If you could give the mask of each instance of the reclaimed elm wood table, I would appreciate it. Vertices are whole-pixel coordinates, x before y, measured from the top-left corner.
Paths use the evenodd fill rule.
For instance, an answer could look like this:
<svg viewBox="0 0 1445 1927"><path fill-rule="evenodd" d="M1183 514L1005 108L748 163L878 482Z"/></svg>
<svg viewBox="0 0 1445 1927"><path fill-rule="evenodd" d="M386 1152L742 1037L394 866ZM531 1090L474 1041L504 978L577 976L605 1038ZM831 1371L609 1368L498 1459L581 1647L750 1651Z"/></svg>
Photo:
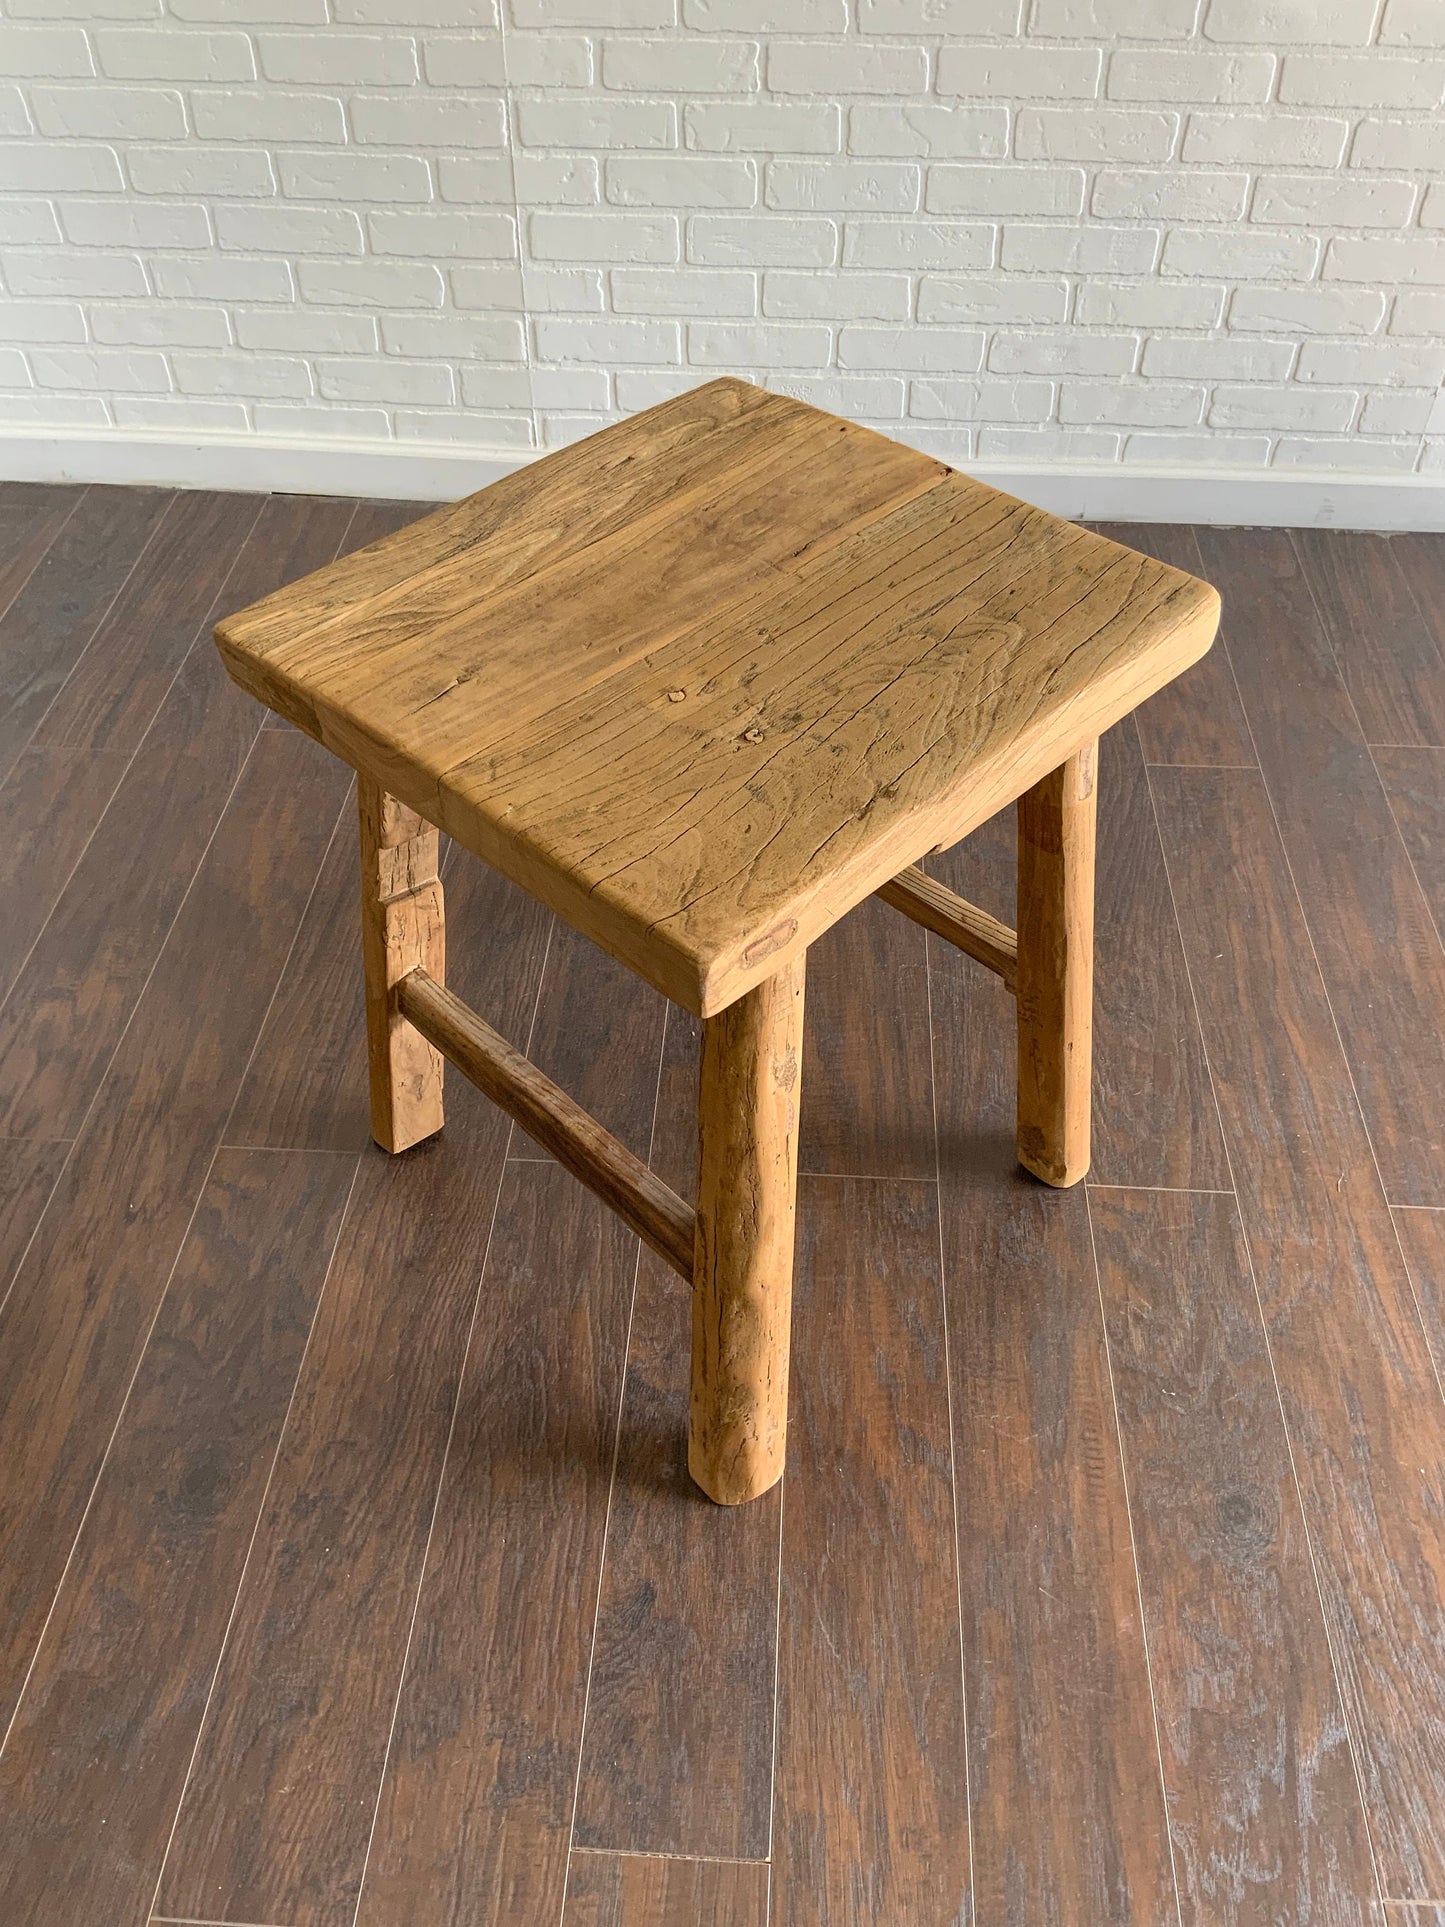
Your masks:
<svg viewBox="0 0 1445 1927"><path fill-rule="evenodd" d="M442 1059L450 1059L694 1284L690 1470L706 1493L727 1504L761 1494L784 1470L805 955L811 942L871 892L1002 975L1017 997L1019 1160L1047 1184L1072 1185L1088 1168L1096 742L1102 732L1209 649L1220 604L1211 587L836 417L732 379L698 388L548 457L222 621L216 640L234 679L359 772L362 910L373 1135L386 1151L400 1152L443 1127ZM446 988L437 826L703 1020L697 1209L693 1210ZM1017 799L1019 856L1017 933L938 886L916 865Z"/></svg>

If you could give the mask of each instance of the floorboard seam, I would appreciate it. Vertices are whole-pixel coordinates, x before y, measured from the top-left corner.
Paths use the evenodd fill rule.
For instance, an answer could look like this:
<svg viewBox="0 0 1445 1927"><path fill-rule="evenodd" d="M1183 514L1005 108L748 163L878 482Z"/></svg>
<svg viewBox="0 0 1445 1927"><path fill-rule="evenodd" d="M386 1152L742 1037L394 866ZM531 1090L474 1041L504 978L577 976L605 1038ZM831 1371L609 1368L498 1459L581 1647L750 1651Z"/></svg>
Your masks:
<svg viewBox="0 0 1445 1927"><path fill-rule="evenodd" d="M487 1268L505 1177L507 1155L515 1128L510 1119L494 1192L493 1207L477 1273L472 1312L458 1370L447 1438L440 1463L427 1534L420 1559L412 1611L400 1666L387 1739L378 1776L372 1819L358 1882L356 1899L351 1918L351 1927L359 1921L373 1844L390 1762L430 1554L457 1419L465 1383L467 1363L480 1309ZM543 992L556 919L550 920L524 1052L530 1052Z"/></svg>
<svg viewBox="0 0 1445 1927"><path fill-rule="evenodd" d="M936 1203L935 1217L938 1245L943 1361L950 1462L950 1491L957 1612L964 1774L965 1812L967 1826L970 1912L976 1914L972 1787L969 1740L967 1664L962 1595L962 1580L958 1507L958 1486L945 1245L943 1231L943 1198L941 1178L941 1144L937 1118L937 1080L932 989L932 953L935 937L925 930L924 983L928 1025L931 1112L933 1121Z"/></svg>
<svg viewBox="0 0 1445 1927"><path fill-rule="evenodd" d="M729 1866L767 1866L771 1864L767 1859L751 1856L732 1856L701 1854L685 1854L662 1850L611 1847L579 1843L572 1846L569 1851L570 1856L585 1855L601 1858L628 1858L677 1862L685 1865L694 1864Z"/></svg>
<svg viewBox="0 0 1445 1927"><path fill-rule="evenodd" d="M0 610L0 621L4 620L43 563L89 493L92 485L81 485L70 509L55 530L41 553L36 558L22 580Z"/></svg>
<svg viewBox="0 0 1445 1927"><path fill-rule="evenodd" d="M564 1868L559 1926L565 1919L570 1878L570 1860L575 1847L576 1818L579 1804L593 1673L620 1450L622 1421L624 1412L641 1255L640 1239L634 1257L626 1336L623 1349L607 1500L605 1509L577 1750L572 1806L569 1818L567 1855ZM672 1013L671 1004L665 1004L660 1033L654 1088L654 1099L646 1163L651 1168L656 1146L656 1129L661 1093L667 1033Z"/></svg>
<svg viewBox="0 0 1445 1927"><path fill-rule="evenodd" d="M1119 1412L1107 1318L1088 1185L1084 1185L1084 1205L1100 1318L1100 1333L1114 1425L1135 1584L1135 1592L1156 1750L1156 1759L1165 1838L1167 1844L1178 1927L1184 1927L1159 1714L1143 1592L1122 1424Z"/></svg>
<svg viewBox="0 0 1445 1927"><path fill-rule="evenodd" d="M291 1391L278 1433L230 1610L216 1656L191 1751L175 1807L172 1824L160 1861L150 1906L155 1907L209 1717L215 1689L226 1654L258 1538L314 1334L325 1299L336 1254L349 1213L361 1164L360 1156L355 1156L351 1181L344 1202ZM224 1147L220 1148L283 1148L296 1155L295 1147ZM354 1155L303 1151L300 1155ZM151 1919L170 1918L152 1915Z"/></svg>
<svg viewBox="0 0 1445 1927"><path fill-rule="evenodd" d="M1383 1888L1355 1737L1346 1705L1339 1662L1325 1606L1313 1534L1299 1476L1294 1439L1290 1429L1254 1260L1234 1173L1234 1156L1224 1122L1187 951L1184 944L1173 881L1152 785L1146 774L1160 847L1165 853L1165 873L1194 1013L1227 1166L1235 1191L1235 1211L1241 1230L1265 1353L1268 1361L1304 1539L1316 1592L1316 1601L1342 1724L1346 1733L1368 1848L1376 1899L1382 1894ZM1223 635L1217 646L1225 649L1245 725L1253 742L1253 733ZM1262 769L1255 772L1268 798Z"/></svg>

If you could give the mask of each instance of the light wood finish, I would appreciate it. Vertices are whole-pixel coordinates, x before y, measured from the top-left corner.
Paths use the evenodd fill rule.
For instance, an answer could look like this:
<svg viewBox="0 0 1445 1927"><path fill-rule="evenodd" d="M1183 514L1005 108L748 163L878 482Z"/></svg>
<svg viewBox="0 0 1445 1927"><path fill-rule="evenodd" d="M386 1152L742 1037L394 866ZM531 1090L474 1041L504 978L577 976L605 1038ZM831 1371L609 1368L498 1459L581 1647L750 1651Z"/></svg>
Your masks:
<svg viewBox="0 0 1445 1927"><path fill-rule="evenodd" d="M363 954L372 1130L376 1142L389 1153L405 1150L440 1130L444 1122L442 1055L402 1014L395 989L411 971L424 970L432 982L442 983L445 965L444 901L438 866L438 832L364 774L358 782Z"/></svg>
<svg viewBox="0 0 1445 1927"><path fill-rule="evenodd" d="M1051 1186L1069 1186L1083 1177L1089 1165L1094 874L1098 744L1090 744L1019 798L1017 1030L1018 1034L1018 1156L1024 1167Z"/></svg>
<svg viewBox="0 0 1445 1927"><path fill-rule="evenodd" d="M1215 631L1219 598L1206 585L801 403L729 379L710 384L555 455L221 623L217 642L235 679L505 873L686 1008L711 1016L807 947L843 913L936 845L954 842L1204 653Z"/></svg>
<svg viewBox="0 0 1445 1927"><path fill-rule="evenodd" d="M649 1245L685 1276L693 1274L694 1212L619 1141L460 1000L418 968L400 982L396 994L397 1006L420 1034L506 1112L538 1143L616 1212Z"/></svg>
<svg viewBox="0 0 1445 1927"><path fill-rule="evenodd" d="M768 1490L784 1470L797 1169L797 1132L802 1060L805 964L798 957L723 1013L704 1022L700 1087L697 1234L694 1288L689 1468L695 1481L719 1503L737 1504Z"/></svg>
<svg viewBox="0 0 1445 1927"><path fill-rule="evenodd" d="M1011 991L1016 990L1017 962L1017 940L1014 931L912 866L875 893L887 904L960 949L999 975Z"/></svg>

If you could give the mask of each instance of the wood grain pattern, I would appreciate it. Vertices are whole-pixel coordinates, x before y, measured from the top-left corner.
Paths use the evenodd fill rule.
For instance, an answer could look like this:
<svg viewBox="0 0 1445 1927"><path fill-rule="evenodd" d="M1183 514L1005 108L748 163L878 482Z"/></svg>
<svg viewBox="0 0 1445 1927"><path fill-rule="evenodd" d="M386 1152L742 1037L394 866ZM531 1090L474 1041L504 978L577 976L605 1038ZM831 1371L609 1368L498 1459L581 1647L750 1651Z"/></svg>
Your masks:
<svg viewBox="0 0 1445 1927"><path fill-rule="evenodd" d="M1405 533L1391 539L1391 558L1409 586L1421 616L1435 641L1435 658L1421 658L1422 687L1416 699L1423 714L1429 717L1428 729L1436 746L1443 743L1437 727L1442 713L1442 681L1445 677L1445 557L1438 534Z"/></svg>
<svg viewBox="0 0 1445 1927"><path fill-rule="evenodd" d="M422 1889L440 1927L509 1927L513 1921L556 1921L562 1909L584 1705L638 1245L613 1215L550 1162L515 1160L509 1163L483 1284L483 1311L473 1336L377 1821L357 1927L409 1927ZM595 1086L611 1085L608 1121L620 1138L645 1141L653 1113L664 1009L652 992L573 933L558 930L551 947L532 1049L550 1072L590 1103Z"/></svg>
<svg viewBox="0 0 1445 1927"><path fill-rule="evenodd" d="M935 843L956 838L1204 652L1213 636L1218 600L1204 584L1053 519L822 412L730 382L710 385L735 419L715 436L722 461L703 482L673 466L675 424L702 404L668 402L630 426L659 505L584 542L585 516L568 542L549 527L542 562L528 562L528 511L508 548L506 520L470 549L449 550L446 534L405 534L372 556L353 605L337 607L338 577L222 621L216 637L233 676L691 1009L712 1015L805 948L841 914ZM527 471L543 500L601 483L612 444L603 437L593 475L575 449Z"/></svg>
<svg viewBox="0 0 1445 1927"><path fill-rule="evenodd" d="M17 1135L70 1135L79 1127L259 732L257 715L217 671L214 653L202 637L175 679L146 739L115 792L0 1013L0 1130ZM351 511L319 502L265 511L238 567L238 578L261 584L308 560L333 553Z"/></svg>
<svg viewBox="0 0 1445 1927"><path fill-rule="evenodd" d="M975 1918L1020 1927L1072 1927L1075 1922L1161 1925L1177 1917L1148 1671L1085 1194L1042 1187L1016 1169L1010 995L942 946L930 945L938 1111L944 1275L946 1280L967 1704ZM1005 816L931 866L949 886L997 914L1008 909L1013 883L1013 826Z"/></svg>
<svg viewBox="0 0 1445 1927"><path fill-rule="evenodd" d="M804 1029L800 1169L842 1175L933 1178L935 1169L924 934L883 904L869 898L845 915L808 953L808 1014Z"/></svg>
<svg viewBox="0 0 1445 1927"><path fill-rule="evenodd" d="M0 484L0 615L12 603L85 493L83 486L60 486L8 481Z"/></svg>
<svg viewBox="0 0 1445 1927"><path fill-rule="evenodd" d="M445 1132L400 1158L364 1157L297 1393L156 1905L161 1916L332 1924L355 1906L415 1603L500 1176L507 1125L495 1108L460 1084ZM450 890L454 983L524 1042L546 939L546 916L492 874L473 866ZM305 739L274 731L262 740L290 745Z"/></svg>
<svg viewBox="0 0 1445 1927"><path fill-rule="evenodd" d="M1396 822L1439 937L1445 944L1445 748L1376 749L1372 753Z"/></svg>
<svg viewBox="0 0 1445 1927"><path fill-rule="evenodd" d="M1426 612L1445 581L1445 572L1436 567L1423 609L1397 559L1396 539L1382 534L1301 528L1291 537L1313 594L1323 628L1367 742L1400 745L1443 745L1445 736L1445 624L1433 627Z"/></svg>
<svg viewBox="0 0 1445 1927"><path fill-rule="evenodd" d="M562 1927L767 1927L768 1875L765 1866L747 1863L667 1859L580 1852L571 1857Z"/></svg>
<svg viewBox="0 0 1445 1927"><path fill-rule="evenodd" d="M0 1507L0 1716L9 1717L138 1357L320 858L341 777L333 762L301 738L279 735L257 749L106 1076L0 1315L0 1462L24 1471L7 1484Z"/></svg>
<svg viewBox="0 0 1445 1927"><path fill-rule="evenodd" d="M0 999L8 993L125 772L129 760L121 753L63 749L24 750L0 786L0 897L6 909L0 925Z"/></svg>
<svg viewBox="0 0 1445 1927"><path fill-rule="evenodd" d="M1320 1591L1385 1893L1404 1898L1431 1898L1445 1885L1445 1770L1428 1734L1445 1725L1445 1576L1438 1553L1445 1477L1438 1385L1366 1136L1261 780L1253 772L1155 771L1154 783L1185 941L1311 1538Z"/></svg>
<svg viewBox="0 0 1445 1927"><path fill-rule="evenodd" d="M474 1012L418 967L399 980L395 1002L399 1014L523 1129L529 1137L614 1211L628 1227L686 1278L692 1277L695 1236L695 1212L650 1172L643 1163Z"/></svg>
<svg viewBox="0 0 1445 1927"><path fill-rule="evenodd" d="M956 1573L950 1553L953 1524L946 1354L939 1273L937 1198L932 1184L806 1177L800 1181L800 1244L796 1296L796 1371L783 1525L772 1921L775 1927L814 1927L841 1921L926 1921L957 1927L971 1918L966 1761Z"/></svg>
<svg viewBox="0 0 1445 1927"><path fill-rule="evenodd" d="M35 733L36 744L134 752L163 701L169 684L206 623L263 508L265 497L182 490L175 496L117 596Z"/></svg>
<svg viewBox="0 0 1445 1927"><path fill-rule="evenodd" d="M1231 1180L1184 958L1150 790L1133 722L1127 718L1101 743L1098 802L1093 1036L1092 1177L1094 1183L1212 1189L1230 1187Z"/></svg>
<svg viewBox="0 0 1445 1927"><path fill-rule="evenodd" d="M65 1163L71 1145L63 1141L0 1139L0 1315L36 1226Z"/></svg>
<svg viewBox="0 0 1445 1927"><path fill-rule="evenodd" d="M0 771L8 771L33 734L174 499L167 491L90 487L0 621Z"/></svg>
<svg viewBox="0 0 1445 1927"><path fill-rule="evenodd" d="M1018 804L1018 859L1016 1015L1018 1078L1018 1151L1023 1167L1053 1186L1076 1184L1089 1167L1092 1076L1094 906L1098 746L1090 743L1020 797Z"/></svg>
<svg viewBox="0 0 1445 1927"><path fill-rule="evenodd" d="M1358 1927L1375 1886L1369 1841L1311 1566L1309 1548L1235 1201L1229 1196L1105 1189L1090 1197L1149 1644L1182 1917L1205 1927L1272 1927L1282 1919Z"/></svg>
<svg viewBox="0 0 1445 1927"><path fill-rule="evenodd" d="M1232 654L1273 809L1390 1201L1425 1204L1445 1202L1445 1109L1437 1101L1445 1082L1445 962L1287 531L1202 530L1199 537L1206 565L1229 599L1231 632L1249 640Z"/></svg>
<svg viewBox="0 0 1445 1927"><path fill-rule="evenodd" d="M353 1175L351 1161L312 1154L222 1150L213 1164L97 1489L0 1764L0 1905L7 1920L87 1927L100 1918L146 1918L251 1533Z"/></svg>
<svg viewBox="0 0 1445 1927"><path fill-rule="evenodd" d="M1255 753L1226 645L1221 641L1201 659L1141 705L1134 714L1146 761L1168 765L1255 766ZM1194 529L1190 526L1142 524L1099 524L1099 533L1192 575L1205 573Z"/></svg>
<svg viewBox="0 0 1445 1927"><path fill-rule="evenodd" d="M442 1128L444 1117L443 1059L440 1050L407 1019L397 992L402 981L412 971L424 972L438 990L443 990L445 973L445 927L437 831L363 774L357 784L361 894L361 946L365 994L372 1136L389 1154L404 1151Z"/></svg>
<svg viewBox="0 0 1445 1927"><path fill-rule="evenodd" d="M716 1017L704 1020L699 1093L699 1139L689 1444L689 1471L703 1490L723 1505L757 1498L783 1475L786 1447L791 1308L805 997L805 959L797 958Z"/></svg>
<svg viewBox="0 0 1445 1927"><path fill-rule="evenodd" d="M1430 1344L1438 1377L1445 1383L1445 1212L1438 1210L1398 1208L1393 1213L1396 1229Z"/></svg>
<svg viewBox="0 0 1445 1927"><path fill-rule="evenodd" d="M409 526L431 510L432 504L399 500L373 499L357 501L336 559L328 568L342 568L352 555ZM268 711L265 726L280 728L295 727L277 713Z"/></svg>
<svg viewBox="0 0 1445 1927"><path fill-rule="evenodd" d="M355 797L348 794L226 1130L231 1144L359 1153L371 1142L364 1000L356 915Z"/></svg>
<svg viewBox="0 0 1445 1927"><path fill-rule="evenodd" d="M780 1486L747 1506L720 1509L707 1503L686 1470L692 1285L644 1249L636 1282L614 1486L596 1625L574 1835L579 1845L641 1853L765 1860L770 1831ZM687 1198L695 1188L700 1022L675 1007L669 1008L651 1162L660 1175ZM816 1036L823 1023L815 995L808 1035Z"/></svg>
<svg viewBox="0 0 1445 1927"><path fill-rule="evenodd" d="M1015 989L1017 970L1017 941L1014 931L937 883L915 865L876 892L881 900L994 971L1010 990Z"/></svg>

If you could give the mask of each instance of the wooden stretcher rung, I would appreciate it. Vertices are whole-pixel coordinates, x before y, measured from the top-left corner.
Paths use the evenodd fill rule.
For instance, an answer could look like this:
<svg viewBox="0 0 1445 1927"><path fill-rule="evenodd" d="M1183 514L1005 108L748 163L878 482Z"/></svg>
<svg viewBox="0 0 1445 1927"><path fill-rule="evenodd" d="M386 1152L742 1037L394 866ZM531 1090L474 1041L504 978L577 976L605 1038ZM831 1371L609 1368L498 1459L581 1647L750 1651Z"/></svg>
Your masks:
<svg viewBox="0 0 1445 1927"><path fill-rule="evenodd" d="M914 865L877 890L876 895L895 909L957 947L1002 977L1008 989L1016 994L1017 966L1017 933L938 883Z"/></svg>
<svg viewBox="0 0 1445 1927"><path fill-rule="evenodd" d="M695 1212L608 1131L463 1002L419 967L402 978L394 988L396 1003L406 1020L489 1098L507 1112L526 1133L614 1211L654 1250L690 1281L694 1270Z"/></svg>

